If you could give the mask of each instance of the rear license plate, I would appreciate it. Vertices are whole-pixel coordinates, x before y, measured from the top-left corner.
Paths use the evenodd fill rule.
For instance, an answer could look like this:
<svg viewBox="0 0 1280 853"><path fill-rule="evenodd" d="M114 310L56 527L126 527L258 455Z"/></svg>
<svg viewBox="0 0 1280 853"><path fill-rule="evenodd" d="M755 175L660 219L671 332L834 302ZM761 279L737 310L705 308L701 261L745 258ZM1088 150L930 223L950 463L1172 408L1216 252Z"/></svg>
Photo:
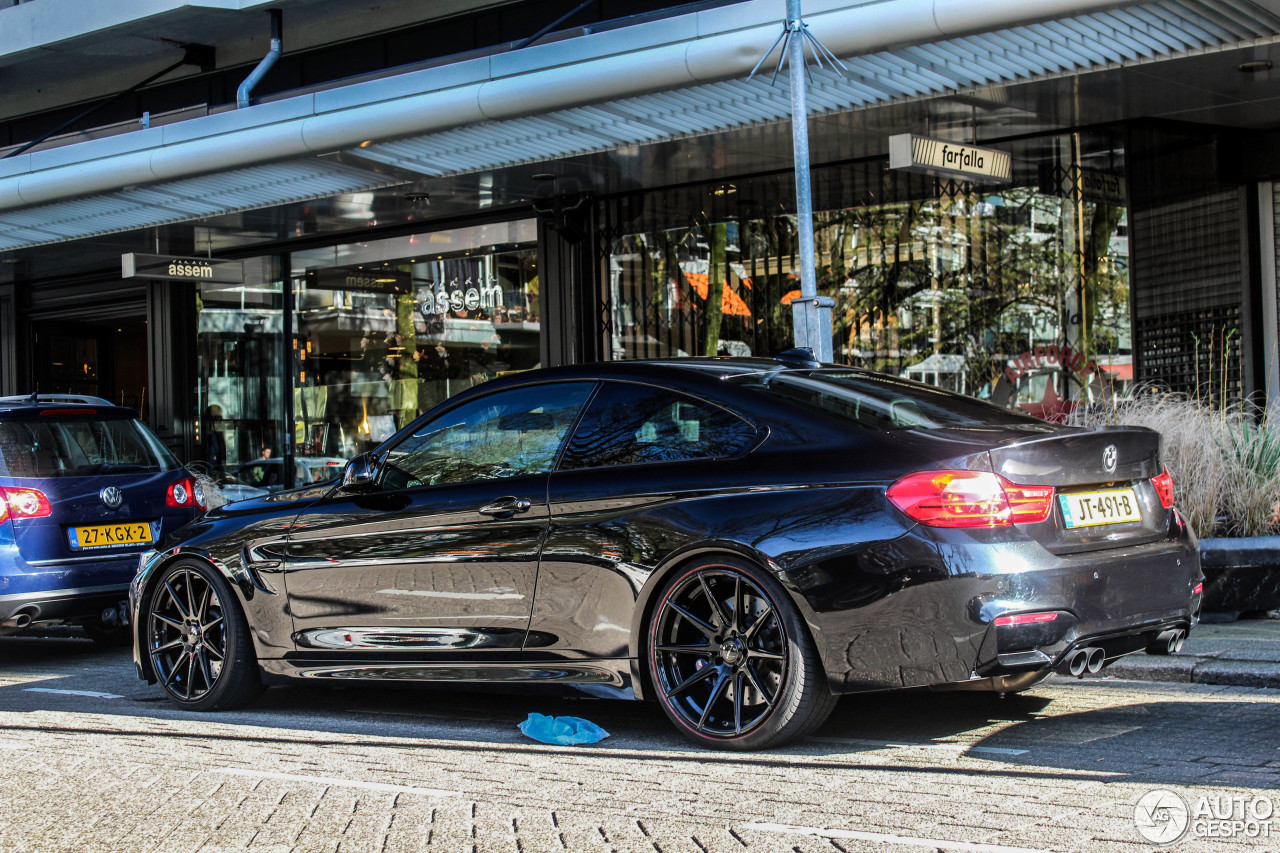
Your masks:
<svg viewBox="0 0 1280 853"><path fill-rule="evenodd" d="M1136 495L1132 488L1058 495L1066 529L1074 528L1140 521L1142 517Z"/></svg>
<svg viewBox="0 0 1280 853"><path fill-rule="evenodd" d="M68 530L70 545L73 550L78 550L148 544L153 542L152 524L141 522L118 524L73 527Z"/></svg>

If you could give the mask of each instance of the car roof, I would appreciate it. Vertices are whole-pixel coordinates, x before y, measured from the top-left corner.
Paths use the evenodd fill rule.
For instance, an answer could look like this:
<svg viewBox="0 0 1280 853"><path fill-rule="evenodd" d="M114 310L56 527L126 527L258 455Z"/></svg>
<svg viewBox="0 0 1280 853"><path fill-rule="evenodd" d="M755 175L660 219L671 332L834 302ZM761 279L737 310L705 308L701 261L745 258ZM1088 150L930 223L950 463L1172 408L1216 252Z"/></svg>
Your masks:
<svg viewBox="0 0 1280 853"><path fill-rule="evenodd" d="M803 355L791 358L785 353L776 358L719 356L713 357L687 357L596 362L546 368L514 374L476 387L493 389L534 382L592 379L665 380L683 380L694 385L720 381L732 377L793 371L811 373L816 370L835 369L842 373L856 373L878 381L892 379L883 374L861 368L817 363L805 350Z"/></svg>

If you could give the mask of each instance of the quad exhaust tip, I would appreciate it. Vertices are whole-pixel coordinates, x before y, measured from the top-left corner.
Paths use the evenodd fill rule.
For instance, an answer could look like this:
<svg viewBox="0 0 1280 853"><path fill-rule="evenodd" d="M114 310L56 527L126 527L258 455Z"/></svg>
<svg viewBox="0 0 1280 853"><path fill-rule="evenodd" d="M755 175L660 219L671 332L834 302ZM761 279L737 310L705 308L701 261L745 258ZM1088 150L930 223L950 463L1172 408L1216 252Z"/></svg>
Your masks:
<svg viewBox="0 0 1280 853"><path fill-rule="evenodd" d="M1147 652L1151 654L1162 655L1178 654L1182 649L1187 635L1186 629L1176 628L1163 631L1148 645Z"/></svg>
<svg viewBox="0 0 1280 853"><path fill-rule="evenodd" d="M1100 647L1084 647L1072 651L1058 667L1058 670L1077 678L1082 678L1087 674L1093 675L1099 673L1105 664L1106 657L1105 650Z"/></svg>

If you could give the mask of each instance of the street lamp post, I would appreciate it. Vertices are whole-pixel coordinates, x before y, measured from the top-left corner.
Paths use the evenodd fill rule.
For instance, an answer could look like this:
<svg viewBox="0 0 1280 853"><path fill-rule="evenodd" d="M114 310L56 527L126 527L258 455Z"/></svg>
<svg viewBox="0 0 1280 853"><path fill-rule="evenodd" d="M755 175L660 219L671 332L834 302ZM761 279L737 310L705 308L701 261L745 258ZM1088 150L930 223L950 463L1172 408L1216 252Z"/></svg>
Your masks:
<svg viewBox="0 0 1280 853"><path fill-rule="evenodd" d="M787 42L792 114L792 131L799 239L799 259L801 267L801 297L792 302L794 339L796 346L811 348L819 362L828 363L833 360L832 298L818 295L816 283L816 257L813 221L810 155L807 115L807 77L804 50L805 42L800 0L787 0Z"/></svg>
<svg viewBox="0 0 1280 853"><path fill-rule="evenodd" d="M794 341L796 346L810 348L819 362L833 361L832 298L818 295L816 283L816 256L813 225L811 174L807 118L807 74L804 43L810 42L818 65L822 66L824 57L836 68L844 69L844 65L804 28L800 0L787 0L787 15L783 33L752 71L752 77L781 41L785 43L778 64L787 63L790 85L793 149L796 190L801 296L792 300Z"/></svg>

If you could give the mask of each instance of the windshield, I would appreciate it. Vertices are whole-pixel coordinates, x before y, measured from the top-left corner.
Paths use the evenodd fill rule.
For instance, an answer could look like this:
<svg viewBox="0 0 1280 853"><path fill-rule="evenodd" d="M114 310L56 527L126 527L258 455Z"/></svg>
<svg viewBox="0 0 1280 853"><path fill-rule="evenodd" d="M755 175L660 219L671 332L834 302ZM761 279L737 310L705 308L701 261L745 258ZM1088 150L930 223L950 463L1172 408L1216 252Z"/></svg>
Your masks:
<svg viewBox="0 0 1280 853"><path fill-rule="evenodd" d="M741 375L730 380L748 389L758 391L786 401L832 414L863 427L882 430L922 428L974 428L1020 424L1045 425L1039 419L954 393L886 375L854 370L825 369L805 372L795 371L778 371Z"/></svg>
<svg viewBox="0 0 1280 853"><path fill-rule="evenodd" d="M126 473L150 473L178 468L176 460L140 422L128 419L72 420L41 419L0 421L0 474L22 478L77 476Z"/></svg>

